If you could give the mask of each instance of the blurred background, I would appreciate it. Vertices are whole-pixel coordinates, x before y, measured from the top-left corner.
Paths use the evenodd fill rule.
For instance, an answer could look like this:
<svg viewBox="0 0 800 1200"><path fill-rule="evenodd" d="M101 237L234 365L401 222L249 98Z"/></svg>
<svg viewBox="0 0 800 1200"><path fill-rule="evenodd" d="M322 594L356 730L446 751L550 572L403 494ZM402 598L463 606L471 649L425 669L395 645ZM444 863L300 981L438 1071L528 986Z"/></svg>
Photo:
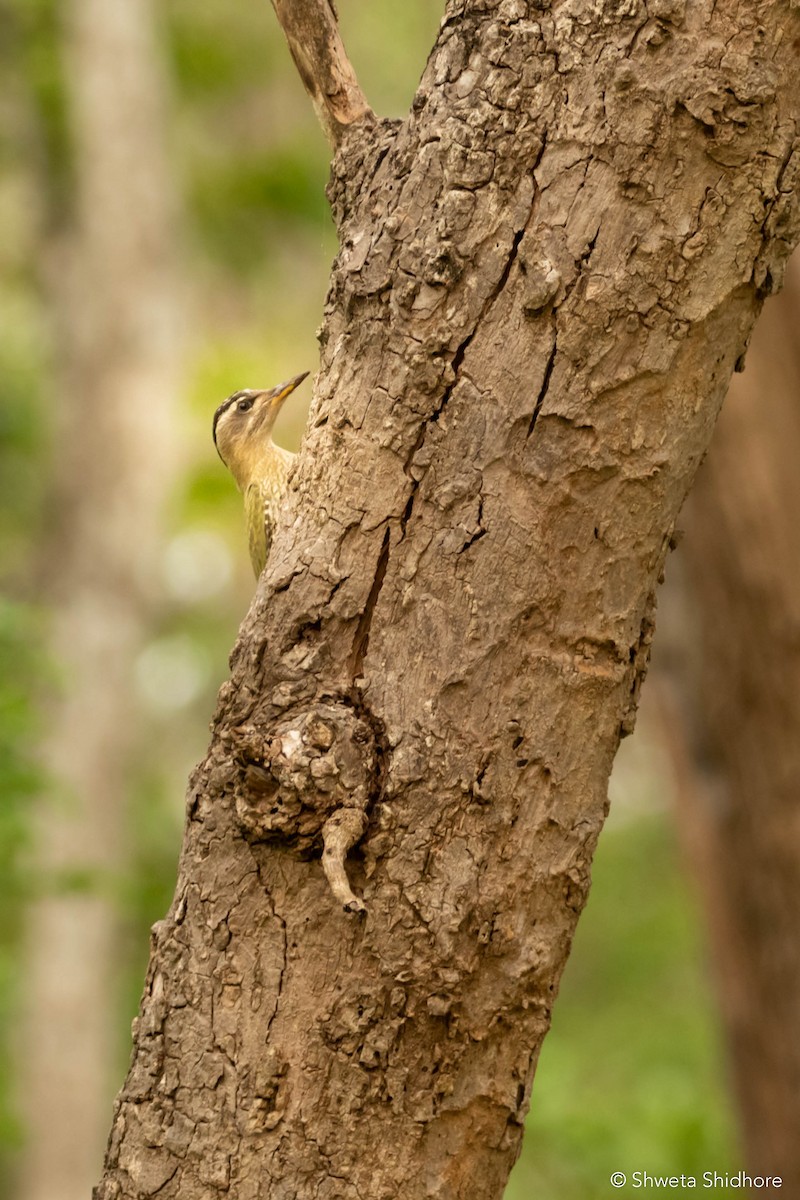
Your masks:
<svg viewBox="0 0 800 1200"><path fill-rule="evenodd" d="M328 151L267 3L231 5L227 0L0 0L2 84L0 95L0 550L2 561L0 719L0 1198L79 1200L98 1178L114 1092L122 1083L152 925L169 907L179 849L186 776L206 748L208 722L229 651L253 590L239 495L213 450L210 416L227 393L244 386L268 386L317 364L316 337L335 240L325 198ZM592 890L538 1070L526 1140L506 1199L584 1200L607 1195L610 1172L796 1171L798 1163L798 842L800 587L796 294L791 288L769 312L686 518L687 537L670 563L654 662L636 735L623 745L613 779L611 816L597 856ZM441 18L442 0L338 0L344 37L367 95L379 113L401 116L408 107ZM298 447L309 388L283 414L278 439Z"/></svg>

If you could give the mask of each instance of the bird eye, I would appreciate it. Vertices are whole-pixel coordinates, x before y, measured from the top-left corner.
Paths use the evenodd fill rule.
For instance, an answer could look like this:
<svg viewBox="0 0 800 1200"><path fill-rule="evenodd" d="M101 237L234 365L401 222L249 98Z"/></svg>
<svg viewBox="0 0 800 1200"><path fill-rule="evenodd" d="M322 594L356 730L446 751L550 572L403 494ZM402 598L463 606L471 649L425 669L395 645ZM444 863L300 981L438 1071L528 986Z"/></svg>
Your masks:
<svg viewBox="0 0 800 1200"><path fill-rule="evenodd" d="M253 404L253 398L243 398L237 402L237 407L240 412L244 412L248 411L252 408Z"/></svg>

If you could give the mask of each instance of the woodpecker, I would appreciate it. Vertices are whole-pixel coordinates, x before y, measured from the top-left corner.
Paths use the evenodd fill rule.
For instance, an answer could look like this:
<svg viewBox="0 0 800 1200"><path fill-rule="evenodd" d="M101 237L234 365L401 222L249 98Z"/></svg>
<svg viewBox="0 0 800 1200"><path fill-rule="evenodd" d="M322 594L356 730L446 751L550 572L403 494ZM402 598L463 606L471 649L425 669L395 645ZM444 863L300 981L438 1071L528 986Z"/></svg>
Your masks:
<svg viewBox="0 0 800 1200"><path fill-rule="evenodd" d="M212 431L216 448L221 459L231 472L239 489L243 493L251 560L256 577L260 576L265 566L289 470L296 455L274 444L271 433L283 402L307 376L305 372L269 390L244 389L235 392L218 407L214 415Z"/></svg>

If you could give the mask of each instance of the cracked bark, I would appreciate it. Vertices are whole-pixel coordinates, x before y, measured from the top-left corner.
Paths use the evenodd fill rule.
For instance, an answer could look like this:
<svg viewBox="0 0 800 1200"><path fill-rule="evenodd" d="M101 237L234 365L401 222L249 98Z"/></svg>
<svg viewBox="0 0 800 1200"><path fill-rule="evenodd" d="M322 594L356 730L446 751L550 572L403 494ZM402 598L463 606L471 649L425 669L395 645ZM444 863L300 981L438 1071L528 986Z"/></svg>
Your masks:
<svg viewBox="0 0 800 1200"><path fill-rule="evenodd" d="M621 733L631 729L653 629L654 596L678 513L765 292L775 287L796 236L797 13L778 3L668 2L464 3L452 2L405 122L357 121L340 135L329 188L341 246L331 277L311 419L270 559L231 656L231 679L221 689L209 754L190 780L187 825L174 906L156 930L129 1077L118 1100L100 1196L254 1197L498 1197L518 1150L536 1060L589 880L590 858L606 812L606 782ZM344 808L367 822L347 869L368 910L362 922L342 912L327 886L319 858L324 823Z"/></svg>

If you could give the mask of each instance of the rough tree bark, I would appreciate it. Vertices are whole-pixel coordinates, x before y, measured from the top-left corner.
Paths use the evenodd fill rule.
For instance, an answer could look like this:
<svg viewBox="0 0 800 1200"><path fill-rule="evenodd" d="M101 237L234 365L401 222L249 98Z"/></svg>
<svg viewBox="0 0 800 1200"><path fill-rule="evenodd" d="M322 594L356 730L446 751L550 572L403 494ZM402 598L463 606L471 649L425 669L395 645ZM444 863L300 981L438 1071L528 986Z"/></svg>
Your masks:
<svg viewBox="0 0 800 1200"><path fill-rule="evenodd" d="M53 785L37 813L36 852L41 891L29 914L24 992L24 1051L19 1060L27 1139L17 1187L22 1200L82 1200L91 1191L107 1126L118 1040L112 1013L119 972L119 918L109 900L109 884L124 863L125 776L138 722L130 681L133 663L151 626L158 594L157 553L164 539L159 518L174 469L172 426L178 371L177 307L173 273L174 196L164 140L164 90L150 0L73 0L62 6L65 85L71 136L73 190L68 210L52 176L39 181L51 209L51 227L43 233L42 269L55 332L55 374L50 390L55 421L53 483L40 593L52 612L50 648L62 689L50 708L44 756ZM91 887L69 888L70 876L90 876Z"/></svg>
<svg viewBox="0 0 800 1200"><path fill-rule="evenodd" d="M653 627L654 593L683 500L764 294L776 286L796 228L797 15L784 3L727 0L457 1L450 3L408 119L339 121L330 193L342 245L333 270L310 424L270 560L231 657L232 675L221 691L209 754L191 778L179 879L171 912L156 928L130 1074L118 1101L100 1197L370 1197L498 1197L518 1149L535 1063L588 883L591 855L606 812L606 782L620 735L631 728ZM334 903L318 858L322 828L332 816L364 834L347 867L368 912L361 922Z"/></svg>
<svg viewBox="0 0 800 1200"><path fill-rule="evenodd" d="M684 604L675 610L671 587L663 647L659 640L659 693L668 702L670 741L678 771L681 822L706 902L718 986L748 1161L756 1171L768 1167L781 1175L790 1195L800 1195L800 1045L796 1033L800 1006L800 816L797 803L800 786L800 545L796 532L800 503L800 405L800 355L796 334L800 312L800 263L794 258L786 291L766 308L748 355L747 371L731 388L712 448L686 511Z"/></svg>

